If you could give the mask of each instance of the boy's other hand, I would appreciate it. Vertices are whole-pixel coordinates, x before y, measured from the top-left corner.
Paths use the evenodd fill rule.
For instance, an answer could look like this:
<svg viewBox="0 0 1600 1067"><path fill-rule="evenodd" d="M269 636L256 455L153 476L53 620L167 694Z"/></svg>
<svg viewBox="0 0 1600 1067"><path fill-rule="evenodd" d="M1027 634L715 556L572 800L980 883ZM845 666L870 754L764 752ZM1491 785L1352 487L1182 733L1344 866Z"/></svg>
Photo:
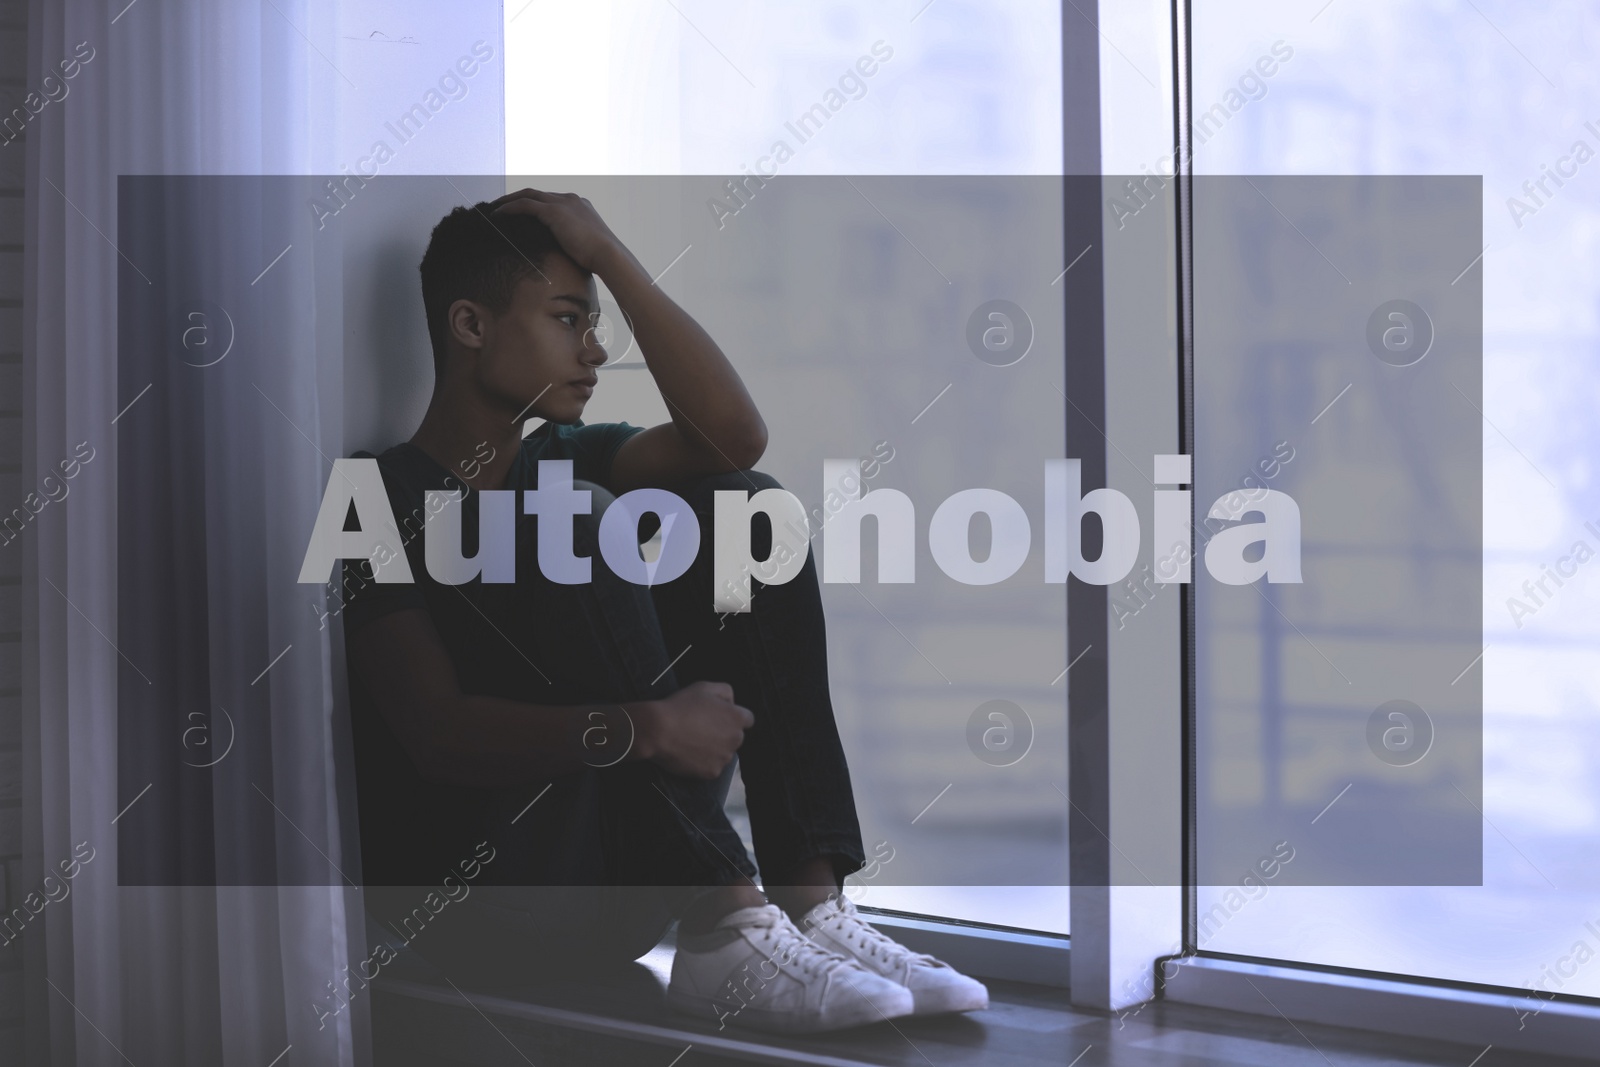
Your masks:
<svg viewBox="0 0 1600 1067"><path fill-rule="evenodd" d="M672 773L702 779L714 779L725 769L742 743L745 731L755 722L752 713L734 702L732 686L719 682L697 681L661 700L648 703L649 713L645 715L643 755Z"/></svg>
<svg viewBox="0 0 1600 1067"><path fill-rule="evenodd" d="M546 225L567 256L581 268L592 273L600 273L610 255L622 249L622 245L587 199L572 193L554 193L526 188L501 197L492 202L494 214L531 214Z"/></svg>

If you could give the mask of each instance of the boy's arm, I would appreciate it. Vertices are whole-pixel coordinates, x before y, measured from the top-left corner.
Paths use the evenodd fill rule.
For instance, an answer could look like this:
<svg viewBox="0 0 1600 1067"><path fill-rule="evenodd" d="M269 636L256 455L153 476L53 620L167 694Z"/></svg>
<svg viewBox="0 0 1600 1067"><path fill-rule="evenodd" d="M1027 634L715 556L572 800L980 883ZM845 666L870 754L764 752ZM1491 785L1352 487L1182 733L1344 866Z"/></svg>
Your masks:
<svg viewBox="0 0 1600 1067"><path fill-rule="evenodd" d="M712 779L730 762L753 718L748 710L733 703L731 687L713 682L696 682L661 700L589 705L545 705L462 693L455 669L426 609L414 608L384 614L347 634L351 668L425 781L486 789L532 785L587 768L647 758L676 774Z"/></svg>
<svg viewBox="0 0 1600 1067"><path fill-rule="evenodd" d="M752 467L766 449L767 433L763 419L731 363L701 326L654 284L645 268L611 232L587 200L573 194L553 194L527 189L496 200L498 211L532 214L547 224L565 252L580 266L601 277L619 303L673 420L633 435L620 447L613 462L610 489L619 494L643 486L673 486L696 477Z"/></svg>

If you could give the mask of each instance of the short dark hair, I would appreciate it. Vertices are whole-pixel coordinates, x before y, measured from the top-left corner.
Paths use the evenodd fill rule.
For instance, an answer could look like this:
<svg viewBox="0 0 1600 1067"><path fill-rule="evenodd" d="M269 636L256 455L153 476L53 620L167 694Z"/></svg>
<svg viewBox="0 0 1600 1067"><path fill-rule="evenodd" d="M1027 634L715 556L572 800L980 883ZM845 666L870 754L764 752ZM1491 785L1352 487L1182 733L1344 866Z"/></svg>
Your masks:
<svg viewBox="0 0 1600 1067"><path fill-rule="evenodd" d="M466 299L481 303L496 315L508 309L516 283L542 266L547 256L561 248L546 225L528 214L502 214L491 217L492 205L482 201L470 207L456 207L435 226L420 266L422 292L436 372L441 369L448 350L448 310L456 300Z"/></svg>

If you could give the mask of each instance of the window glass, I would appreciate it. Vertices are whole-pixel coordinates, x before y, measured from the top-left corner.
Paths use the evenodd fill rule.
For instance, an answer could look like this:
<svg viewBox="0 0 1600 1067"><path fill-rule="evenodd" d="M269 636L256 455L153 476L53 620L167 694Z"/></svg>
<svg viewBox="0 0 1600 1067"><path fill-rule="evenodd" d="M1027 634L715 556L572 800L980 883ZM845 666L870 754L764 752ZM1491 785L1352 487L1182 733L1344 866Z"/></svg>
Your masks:
<svg viewBox="0 0 1600 1067"><path fill-rule="evenodd" d="M1064 594L1042 580L1038 531L1029 567L999 587L954 590L926 554L928 518L949 494L979 486L1012 492L1038 519L1044 459L1060 457L1060 308L1049 282L1061 271L1059 195L1038 182L1062 171L1060 5L1033 0L779 5L609 0L559 7L506 4L507 172L515 186L535 175L778 175L770 195L762 184L719 242L697 246L665 282L729 349L774 431L763 465L810 505L822 503L822 458L889 455L880 484L905 490L917 505L918 573L915 586L878 585L876 552L863 548L862 586L825 585L832 689L870 859L852 894L863 904L1033 929L1066 930ZM839 237L851 259L827 305L802 316L779 261L804 258L797 248L712 285L719 298L737 292L742 311L724 316L690 300L694 278L719 279L714 262L752 233L780 243L786 226L833 227L826 211L804 224L806 204L828 206L826 188L785 177L854 175L872 208ZM1038 347L1016 368L985 367L966 353L961 330L968 311L1009 283L987 261L1040 262L1032 298ZM668 416L634 356L608 374L585 419L657 423ZM969 720L996 699L1023 710L1027 721L982 720L1015 739L1025 727L1032 747L1017 767L1001 768L971 750ZM943 196L969 205L1006 199L990 229L970 230L971 254L924 225ZM694 240L705 191L684 194L696 215L675 247L662 235L660 264ZM952 175L984 176L967 190L924 184ZM1035 247L1009 251L996 234L1020 234ZM869 183L880 175L922 175L893 187ZM774 324L748 340L740 332L759 321ZM974 557L983 558L982 533L973 534ZM583 178L556 184L583 192Z"/></svg>
<svg viewBox="0 0 1600 1067"><path fill-rule="evenodd" d="M1525 5L1487 0L1465 6L1361 0L1286 5L1259 0L1208 0L1193 5L1193 102L1197 120L1219 101L1226 107L1194 150L1198 175L1482 175L1483 336L1481 405L1482 463L1482 656L1462 672L1482 672L1482 886L1271 886L1242 900L1227 884L1201 888L1201 949L1572 994L1600 995L1600 848L1600 660L1595 640L1600 618L1600 490L1595 474L1600 327L1592 277L1600 215L1600 74L1591 57L1600 37L1600 13L1581 3ZM1286 45L1291 52L1228 107L1229 94L1262 56ZM1258 704L1247 735L1283 728ZM1225 786L1202 767L1201 792Z"/></svg>

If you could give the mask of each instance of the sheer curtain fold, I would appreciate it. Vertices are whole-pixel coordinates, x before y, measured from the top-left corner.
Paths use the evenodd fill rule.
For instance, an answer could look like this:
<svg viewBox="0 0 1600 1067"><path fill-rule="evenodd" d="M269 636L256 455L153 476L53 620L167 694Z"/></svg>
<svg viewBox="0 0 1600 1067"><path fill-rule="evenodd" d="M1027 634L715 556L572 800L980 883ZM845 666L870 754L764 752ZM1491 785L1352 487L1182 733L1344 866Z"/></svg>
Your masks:
<svg viewBox="0 0 1600 1067"><path fill-rule="evenodd" d="M67 505L45 509L23 547L24 887L36 887L64 861L94 850L70 883L71 895L43 910L23 937L28 1063L267 1064L293 1046L285 1064L365 1064L364 1000L327 1016L317 1010L363 950L356 872L336 862L353 852L353 824L337 801L348 762L336 689L337 630L317 625L317 588L287 584L343 437L337 256L307 247L268 287L222 277L246 261L266 265L279 250L274 224L305 210L288 189L262 192L256 216L161 241L137 240L137 220L119 219L119 175L336 174L337 6L298 0L115 3L34 0L29 12L29 85L84 43L94 55L27 131L24 331L25 480L91 448ZM118 314L182 315L182 308L136 306L181 270L205 293L212 284L254 302L232 367L187 385L177 356L142 391L119 351ZM226 883L239 868L274 872L258 885L118 885L168 838L200 819L212 844L188 865ZM238 727L236 763L209 772L186 766L181 713L193 702L229 709ZM169 572L118 550L125 523L160 523L160 503L200 519ZM182 650L118 626L150 606L122 603L131 588L156 599L198 644ZM127 752L156 753L150 779L129 780ZM164 450L170 462L131 472L118 457ZM132 490L148 490L149 508L130 507ZM165 250L141 263L129 248Z"/></svg>

